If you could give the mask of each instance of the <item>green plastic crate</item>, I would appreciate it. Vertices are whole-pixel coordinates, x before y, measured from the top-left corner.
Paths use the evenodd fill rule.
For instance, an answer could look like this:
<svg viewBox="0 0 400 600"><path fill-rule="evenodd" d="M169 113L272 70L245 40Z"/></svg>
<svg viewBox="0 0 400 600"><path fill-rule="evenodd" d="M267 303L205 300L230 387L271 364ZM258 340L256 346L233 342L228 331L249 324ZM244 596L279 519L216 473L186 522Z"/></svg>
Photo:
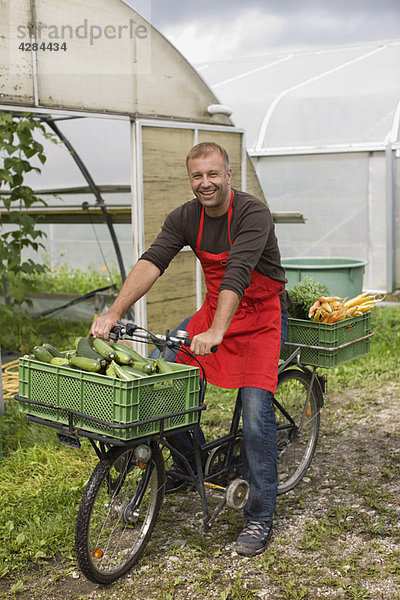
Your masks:
<svg viewBox="0 0 400 600"><path fill-rule="evenodd" d="M19 397L55 405L54 407L46 407L21 401L19 405L22 412L64 425L68 425L68 414L56 406L68 408L104 421L106 424L100 424L79 416L74 416L73 423L75 428L122 440L130 440L158 433L160 429L160 421L148 423L124 429L113 429L107 423L124 425L187 410L198 406L199 396L199 368L172 363L173 373L157 374L141 379L125 381L103 375L81 371L45 363L29 358L19 358ZM197 422L200 412L195 411L181 415L165 418L163 428L165 432Z"/></svg>
<svg viewBox="0 0 400 600"><path fill-rule="evenodd" d="M334 367L368 353L370 345L370 337L365 337L371 335L370 324L370 312L361 316L348 319L332 324L289 318L289 327L287 340L281 351L281 359L286 360L299 344L301 351L301 362L306 365L329 368Z"/></svg>

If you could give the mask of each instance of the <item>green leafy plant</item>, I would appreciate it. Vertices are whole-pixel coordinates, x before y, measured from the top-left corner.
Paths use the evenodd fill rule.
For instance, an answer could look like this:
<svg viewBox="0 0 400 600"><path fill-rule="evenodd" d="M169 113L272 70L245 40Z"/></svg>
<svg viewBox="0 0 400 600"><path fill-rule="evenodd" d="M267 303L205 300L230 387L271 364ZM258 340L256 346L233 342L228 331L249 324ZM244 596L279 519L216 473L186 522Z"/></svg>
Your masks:
<svg viewBox="0 0 400 600"><path fill-rule="evenodd" d="M6 403L6 416L1 418L3 432L4 454L1 463L1 473L0 492L4 501L0 507L0 578L9 573L19 573L20 569L30 563L52 558L60 551L69 559L73 545L74 526L76 511L87 479L95 464L93 453L86 444L79 453L60 446L53 431L45 432L43 427L28 425L18 412L18 407L15 401L11 400Z"/></svg>
<svg viewBox="0 0 400 600"><path fill-rule="evenodd" d="M347 387L367 386L371 389L382 386L385 382L390 381L394 383L399 380L400 366L400 356L397 350L400 343L400 303L398 306L376 307L371 310L371 330L374 334L370 342L370 350L367 356L363 356L355 360L350 361L341 365L335 369L331 369L329 375L329 389L334 390L343 384Z"/></svg>
<svg viewBox="0 0 400 600"><path fill-rule="evenodd" d="M30 352L35 345L40 344L46 341L63 350L71 349L73 347L75 338L79 336L86 336L89 331L91 323L86 321L64 321L58 318L51 318L47 317L35 318L28 312L22 311L12 315L5 310L0 312L0 345L3 350L22 354Z"/></svg>
<svg viewBox="0 0 400 600"><path fill-rule="evenodd" d="M292 600L332 598L365 600L384 596L400 600L398 589L400 581L397 479L399 438L396 407L400 367L400 306L383 306L371 311L373 336L370 354L349 362L348 366L359 364L355 375L343 365L328 371L329 391L321 417L321 435L317 451L306 478L292 493L279 496L272 542L266 552L257 557L243 558L232 552L234 542L242 526L242 516L229 508L221 513L215 526L206 533L202 530L201 501L196 491L167 496L149 545L140 563L122 580L111 586L89 589L72 560L76 511L88 477L96 462L96 456L86 439L79 451L59 445L55 431L26 421L26 416L19 414L16 400L6 401L6 415L0 419L3 441L3 456L0 462L0 572L2 597L15 600L22 581L25 587L20 597L42 598L45 589L48 597L89 597L101 595L102 600L154 599L213 598L221 600L249 600L257 597ZM211 441L217 433L225 433L235 394L233 390L221 390L210 385L207 391L207 410L202 413L202 424L206 426L206 440ZM66 336L73 333L56 329L69 324L48 320L43 331L65 339L64 349L68 347ZM207 492L212 508L222 499L218 491ZM10 331L12 325L0 320L0 337ZM341 375L334 395L330 383L340 370ZM38 328L39 339L45 339L37 320L30 325ZM359 388L348 390L349 382ZM76 570L77 580L70 577Z"/></svg>
<svg viewBox="0 0 400 600"><path fill-rule="evenodd" d="M305 274L302 279L289 290L289 293L293 303L289 310L289 316L301 319L308 319L308 312L310 307L318 300L320 296L327 296L329 293L328 288L324 285L317 282L309 275Z"/></svg>
<svg viewBox="0 0 400 600"><path fill-rule="evenodd" d="M31 171L41 173L40 166L35 166L34 162L44 164L46 160L43 145L35 139L35 135L39 132L47 138L55 138L46 132L44 125L32 115L18 116L8 112L0 112L0 154L4 157L3 166L0 170L0 187L3 193L0 201L8 212L8 218L11 225L5 229L0 216L0 280L3 286L6 302L15 308L25 300L27 295L35 286L35 275L43 272L45 267L32 259L24 257L24 251L29 250L36 252L44 247L41 241L45 236L44 232L37 228L36 220L31 216L25 213L20 209L29 208L35 204L46 205L45 201L37 197L29 186L24 185L24 176Z"/></svg>
<svg viewBox="0 0 400 600"><path fill-rule="evenodd" d="M97 265L90 265L85 269L73 269L67 263L57 264L51 267L47 261L45 269L38 275L36 291L40 293L78 294L82 295L99 288L114 284L119 288L122 286L120 271L111 264L109 269L105 265L99 268Z"/></svg>

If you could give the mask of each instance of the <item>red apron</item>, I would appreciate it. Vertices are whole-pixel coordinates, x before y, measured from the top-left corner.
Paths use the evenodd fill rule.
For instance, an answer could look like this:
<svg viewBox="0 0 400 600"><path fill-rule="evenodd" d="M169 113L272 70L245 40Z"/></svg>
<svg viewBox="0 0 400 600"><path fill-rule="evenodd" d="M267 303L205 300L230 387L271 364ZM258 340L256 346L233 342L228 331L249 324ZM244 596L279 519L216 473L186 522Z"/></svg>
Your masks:
<svg viewBox="0 0 400 600"><path fill-rule="evenodd" d="M250 283L229 326L222 343L215 354L204 356L197 356L205 370L207 381L222 388L256 387L275 393L277 382L277 373L280 350L281 311L279 296L283 287L282 283L271 279L253 270ZM213 254L199 250L204 224L204 208L203 206L196 245L196 252L203 269L207 291L203 305L191 318L187 327L190 338L209 329L212 322L217 305L220 285L225 272L229 251ZM231 247L230 226L232 212L233 190L232 192L227 221L229 240ZM197 365L186 354L184 358L178 356L177 362Z"/></svg>

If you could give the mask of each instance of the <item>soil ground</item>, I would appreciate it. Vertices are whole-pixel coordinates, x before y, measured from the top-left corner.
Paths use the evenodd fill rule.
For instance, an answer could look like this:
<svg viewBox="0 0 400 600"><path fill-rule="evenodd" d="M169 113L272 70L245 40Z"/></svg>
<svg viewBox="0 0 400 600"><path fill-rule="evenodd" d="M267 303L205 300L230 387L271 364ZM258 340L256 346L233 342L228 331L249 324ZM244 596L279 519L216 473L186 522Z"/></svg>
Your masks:
<svg viewBox="0 0 400 600"><path fill-rule="evenodd" d="M209 533L201 533L201 506L197 495L193 492L168 497L164 504L151 541L143 559L126 578L106 588L87 581L74 564L62 558L52 562L46 562L28 572L21 572L17 578L0 580L0 598L26 600L124 600L130 598L137 600L243 600L254 598L273 600L298 599L400 600L399 526L400 506L400 384L388 384L383 388L354 389L327 395L325 407L321 415L320 439L312 465L302 483L294 490L278 498L273 537L266 552L258 557L244 558L234 553L234 543L243 523L241 515L229 509L223 513Z"/></svg>

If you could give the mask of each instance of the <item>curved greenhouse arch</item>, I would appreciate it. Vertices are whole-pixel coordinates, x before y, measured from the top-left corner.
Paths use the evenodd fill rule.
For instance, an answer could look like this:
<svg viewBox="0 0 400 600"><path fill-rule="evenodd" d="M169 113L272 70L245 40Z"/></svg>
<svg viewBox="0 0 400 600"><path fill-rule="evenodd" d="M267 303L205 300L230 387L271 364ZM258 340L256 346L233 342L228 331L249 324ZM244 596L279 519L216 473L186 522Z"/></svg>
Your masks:
<svg viewBox="0 0 400 600"><path fill-rule="evenodd" d="M27 182L39 196L48 200L48 206L40 211L41 221L48 231L49 252L74 267L86 265L94 255L101 266L103 254L111 263L119 245L125 265L131 267L159 228L167 212L191 197L184 162L186 153L195 142L205 140L217 141L227 148L234 166L236 185L263 198L263 194L253 167L246 153L243 131L233 125L226 106L218 110L218 98L193 67L151 24L121 0L17 0L0 0L2 19L0 26L0 58L4 71L0 86L0 108L14 112L28 111L55 124L60 138L68 141L67 145L50 147L43 141L48 159L40 176L33 174ZM137 322L145 326L149 318L152 328L165 327L165 318L161 309L171 306L171 326L179 315L193 312L202 295L200 274L190 253L183 251L156 287L158 292L137 304ZM110 215L112 237L118 241L114 252L103 216ZM183 279L177 299L176 277ZM95 240L89 227L96 227Z"/></svg>

